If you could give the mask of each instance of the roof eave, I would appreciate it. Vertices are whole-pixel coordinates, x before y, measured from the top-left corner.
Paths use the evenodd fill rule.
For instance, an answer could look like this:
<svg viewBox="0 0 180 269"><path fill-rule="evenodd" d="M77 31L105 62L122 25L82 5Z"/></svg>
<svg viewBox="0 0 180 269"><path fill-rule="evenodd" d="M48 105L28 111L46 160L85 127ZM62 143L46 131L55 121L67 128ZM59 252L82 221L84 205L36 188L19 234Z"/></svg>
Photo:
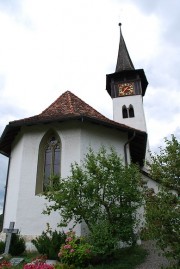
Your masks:
<svg viewBox="0 0 180 269"><path fill-rule="evenodd" d="M132 135L135 130L136 134L136 138L131 143L130 148L133 162L137 162L142 166L143 161L145 157L147 135L146 133L127 126L125 125L121 125L115 122L106 122L102 120L90 117L83 115L78 115L80 116L75 116L67 117L56 119L47 119L41 120L34 122L30 122L30 121L21 123L23 122L22 121L12 122L7 125L0 139L0 153L8 157L10 156L11 150L11 146L16 136L19 132L22 126L29 126L42 124L46 124L54 122L61 122L73 120L79 120L82 122L86 121L101 125L110 128L116 129L123 132L127 132L129 137L130 136ZM141 146L140 150L138 149L139 145L140 142Z"/></svg>

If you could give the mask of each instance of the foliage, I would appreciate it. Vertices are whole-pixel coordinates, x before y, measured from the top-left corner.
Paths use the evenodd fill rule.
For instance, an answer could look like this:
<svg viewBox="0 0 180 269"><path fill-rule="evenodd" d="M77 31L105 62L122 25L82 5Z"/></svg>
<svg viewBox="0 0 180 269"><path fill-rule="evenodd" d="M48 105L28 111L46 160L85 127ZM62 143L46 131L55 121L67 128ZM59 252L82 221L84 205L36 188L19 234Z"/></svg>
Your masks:
<svg viewBox="0 0 180 269"><path fill-rule="evenodd" d="M102 221L98 221L98 223L94 224L94 225L90 234L89 235L89 241L93 246L94 261L95 260L103 261L108 257L112 256L116 248L117 244L117 238L113 236L113 231L110 226L109 226L107 222Z"/></svg>
<svg viewBox="0 0 180 269"><path fill-rule="evenodd" d="M62 245L58 254L59 258L60 258L61 262L70 265L83 266L87 265L91 257L91 252L92 246L84 240L86 239L82 237L77 237L73 231L69 231L67 234L66 240L65 244Z"/></svg>
<svg viewBox="0 0 180 269"><path fill-rule="evenodd" d="M171 265L173 266L163 267L161 268L164 269L162 268L166 269L179 269L179 265Z"/></svg>
<svg viewBox="0 0 180 269"><path fill-rule="evenodd" d="M57 264L55 265L55 269L76 269L78 268L73 265L64 264L60 263L62 264Z"/></svg>
<svg viewBox="0 0 180 269"><path fill-rule="evenodd" d="M22 237L18 234L12 234L10 247L9 252L12 256L16 256L22 254L25 250L26 249L25 242L24 238Z"/></svg>
<svg viewBox="0 0 180 269"><path fill-rule="evenodd" d="M32 240L32 242L35 246L40 254L46 254L49 259L56 259L58 258L57 254L59 250L59 248L65 241L66 236L64 232L56 231L52 231L48 223L47 225L47 230L42 232L42 235Z"/></svg>
<svg viewBox="0 0 180 269"><path fill-rule="evenodd" d="M4 253L5 247L5 242L4 241L0 241L0 254Z"/></svg>
<svg viewBox="0 0 180 269"><path fill-rule="evenodd" d="M170 258L174 258L180 261L180 202L179 197L180 181L180 144L174 136L172 136L172 140L165 139L166 145L165 149L161 149L160 154L152 156L152 164L149 165L152 178L159 181L161 184L158 193L155 193L151 190L147 191L146 200L146 214L147 228L146 233L148 237L152 239L156 239L157 244L161 249L165 251L165 255ZM172 189L177 190L172 192Z"/></svg>
<svg viewBox="0 0 180 269"><path fill-rule="evenodd" d="M149 164L151 175L154 180L156 180L165 186L170 188L173 189L177 190L177 191L179 195L180 189L180 142L176 139L174 135L173 134L170 141L169 139L165 138L165 144L166 144L165 148L160 147L160 153L158 154L151 154L152 163Z"/></svg>
<svg viewBox="0 0 180 269"><path fill-rule="evenodd" d="M147 254L145 250L138 246L133 247L124 249L118 249L111 260L108 256L108 259L103 262L105 263L89 265L87 268L92 269L135 269L137 265L142 263L145 259ZM27 252L22 255L24 257L25 263L35 262L39 260L41 260L41 262L43 262L45 257L41 256L37 256L37 253L31 253ZM54 269L80 269L80 267L78 266L71 265L59 263L58 263L54 265ZM24 268L22 264L14 266L13 267L13 268L20 269ZM2 261L0 264L1 265L1 263L6 264L10 266L12 265L7 261ZM38 269L37 266L32 266L31 268L34 269ZM44 267L40 269L46 269L45 266ZM3 269L8 269L8 267L4 268ZM0 268L1 269L3 268L1 266ZM28 269L30 269L30 268L29 266ZM52 268L47 268L50 269ZM175 269L177 268L172 268Z"/></svg>
<svg viewBox="0 0 180 269"><path fill-rule="evenodd" d="M71 176L65 179L60 179L54 186L50 186L49 190L45 192L45 198L51 202L44 212L48 214L53 210L59 210L62 218L60 225L65 226L73 219L77 223L85 222L91 233L96 232L94 227L99 227L99 231L101 226L107 226L106 233L108 233L104 237L104 246L108 245L112 249L112 242L108 242L113 238L113 244L120 240L128 242L134 240L134 229L137 224L136 211L138 207L142 205L142 191L140 187L141 183L141 178L138 168L134 165L124 166L123 162L114 149L110 149L108 153L103 146L96 155L91 148L80 166L76 163L71 166Z"/></svg>
<svg viewBox="0 0 180 269"><path fill-rule="evenodd" d="M156 194L153 192L147 192L146 205L146 214L147 228L146 233L151 239L155 239L158 245L165 253L166 257L172 257L179 260L180 258L180 217L179 219L180 213L180 206L178 196L174 194L166 189L161 187L158 193Z"/></svg>
<svg viewBox="0 0 180 269"><path fill-rule="evenodd" d="M11 264L9 261L3 260L4 261L0 262L0 269L7 269L13 266Z"/></svg>
<svg viewBox="0 0 180 269"><path fill-rule="evenodd" d="M133 269L137 268L137 264L138 265L145 261L147 254L147 253L145 250L138 246L134 246L129 248L119 249L115 251L113 256L107 257L103 262L96 264L91 265L93 266L89 266L89 269Z"/></svg>

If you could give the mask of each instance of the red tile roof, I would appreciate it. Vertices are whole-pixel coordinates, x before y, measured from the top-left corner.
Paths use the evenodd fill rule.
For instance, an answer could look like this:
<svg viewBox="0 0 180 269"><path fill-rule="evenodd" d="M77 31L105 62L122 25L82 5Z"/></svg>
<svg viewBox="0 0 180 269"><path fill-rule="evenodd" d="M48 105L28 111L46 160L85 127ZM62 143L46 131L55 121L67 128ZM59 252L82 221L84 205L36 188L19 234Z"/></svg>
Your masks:
<svg viewBox="0 0 180 269"><path fill-rule="evenodd" d="M99 119L104 120L107 118L105 117L90 106L75 95L69 91L67 91L64 93L57 99L46 109L39 115L39 117L48 118L52 117L52 118L56 117L71 116L81 116L81 115L85 116L94 117Z"/></svg>
<svg viewBox="0 0 180 269"><path fill-rule="evenodd" d="M104 116L89 105L83 101L78 97L69 91L67 91L64 93L58 98L47 108L41 113L38 115L31 117L18 120L10 122L10 124L16 125L29 123L30 124L42 122L52 121L56 121L64 119L82 117L86 117L106 123L121 126L125 128L131 129L131 127L126 126L126 125L115 122L111 120Z"/></svg>
<svg viewBox="0 0 180 269"><path fill-rule="evenodd" d="M6 127L0 139L0 151L3 155L10 156L12 143L15 137L20 131L22 126L26 126L42 124L54 122L60 122L70 120L81 120L81 122L87 121L93 123L105 126L110 128L114 128L128 134L128 138L132 137L135 132L136 134L131 144L130 148L132 161L139 162L142 166L145 154L147 134L144 132L114 121L107 118L87 104L75 95L68 91L64 93L56 100L46 109L41 113L39 115L10 122Z"/></svg>

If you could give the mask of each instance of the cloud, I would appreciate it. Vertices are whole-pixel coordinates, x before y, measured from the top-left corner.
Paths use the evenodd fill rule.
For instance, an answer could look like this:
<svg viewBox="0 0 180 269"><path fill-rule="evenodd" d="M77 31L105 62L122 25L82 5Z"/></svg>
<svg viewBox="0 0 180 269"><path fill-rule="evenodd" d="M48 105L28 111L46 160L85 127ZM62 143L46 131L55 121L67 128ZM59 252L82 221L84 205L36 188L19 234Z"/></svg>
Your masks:
<svg viewBox="0 0 180 269"><path fill-rule="evenodd" d="M0 137L6 125L11 121L12 121L29 116L25 110L18 107L14 103L9 101L4 98L3 101L1 98L0 103L0 116L1 114L0 123Z"/></svg>
<svg viewBox="0 0 180 269"><path fill-rule="evenodd" d="M20 9L20 2L19 0L13 1L15 0L1 0L0 3L0 9L1 9L5 12L7 12L11 14L17 13Z"/></svg>

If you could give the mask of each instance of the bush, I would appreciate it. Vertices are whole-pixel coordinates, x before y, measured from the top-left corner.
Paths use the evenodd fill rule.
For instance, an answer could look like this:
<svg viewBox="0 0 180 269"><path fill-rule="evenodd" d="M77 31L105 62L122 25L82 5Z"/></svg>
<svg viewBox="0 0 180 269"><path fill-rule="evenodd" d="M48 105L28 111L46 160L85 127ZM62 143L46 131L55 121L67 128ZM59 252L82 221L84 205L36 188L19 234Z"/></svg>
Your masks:
<svg viewBox="0 0 180 269"><path fill-rule="evenodd" d="M111 256L113 256L114 251L117 249L118 240L119 239L113 236L113 231L110 230L111 228L107 222L105 221L99 221L99 222L95 224L89 235L89 241L91 245L93 245L93 255L95 259L99 259L103 261L105 259Z"/></svg>
<svg viewBox="0 0 180 269"><path fill-rule="evenodd" d="M53 265L48 264L44 263L37 263L33 264L25 264L23 268L24 269L54 269Z"/></svg>
<svg viewBox="0 0 180 269"><path fill-rule="evenodd" d="M62 264L56 264L55 267L55 269L75 269L75 266L74 265ZM77 267L76 266L76 268L77 268Z"/></svg>
<svg viewBox="0 0 180 269"><path fill-rule="evenodd" d="M2 241L0 241L0 254L4 253L5 247L5 243Z"/></svg>
<svg viewBox="0 0 180 269"><path fill-rule="evenodd" d="M12 266L10 262L5 260L4 259L1 263L0 261L0 269L7 269L11 267Z"/></svg>
<svg viewBox="0 0 180 269"><path fill-rule="evenodd" d="M59 257L62 263L69 265L82 266L80 267L86 266L89 262L91 258L91 252L92 246L84 240L86 239L82 237L76 237L75 232L71 231L67 233L66 243L61 246L60 251L58 254Z"/></svg>
<svg viewBox="0 0 180 269"><path fill-rule="evenodd" d="M25 244L25 240L18 234L12 234L11 242L10 246L9 253L13 256L21 255L25 250L26 249Z"/></svg>
<svg viewBox="0 0 180 269"><path fill-rule="evenodd" d="M50 259L58 259L58 254L60 246L64 243L65 243L65 240L66 236L64 232L57 232L56 230L54 231L51 230L49 224L47 226L47 230L42 232L42 235L38 237L37 237L31 241L35 246L40 254L47 255L47 258Z"/></svg>

